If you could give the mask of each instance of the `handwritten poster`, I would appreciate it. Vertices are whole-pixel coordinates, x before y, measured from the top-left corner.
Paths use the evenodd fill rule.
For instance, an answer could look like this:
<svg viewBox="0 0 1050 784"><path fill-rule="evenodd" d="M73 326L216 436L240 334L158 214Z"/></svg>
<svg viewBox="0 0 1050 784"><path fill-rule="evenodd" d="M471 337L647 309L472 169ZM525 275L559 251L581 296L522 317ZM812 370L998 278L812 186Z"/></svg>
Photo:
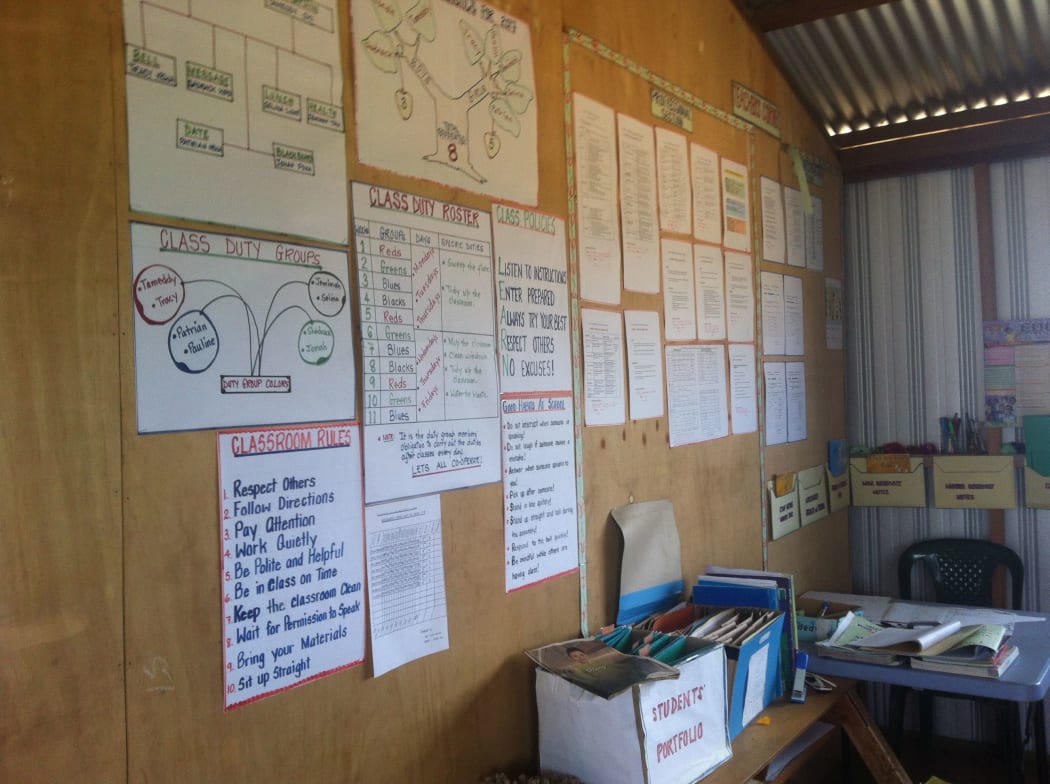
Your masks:
<svg viewBox="0 0 1050 784"><path fill-rule="evenodd" d="M548 391L572 391L572 366L569 321L569 295L564 220L529 208L496 203L494 207L493 240L497 262L496 269L501 391L504 395Z"/></svg>
<svg viewBox="0 0 1050 784"><path fill-rule="evenodd" d="M354 240L360 297L362 343L365 482L365 501L369 503L500 481L497 355L490 217L487 212L382 187L353 182Z"/></svg>
<svg viewBox="0 0 1050 784"><path fill-rule="evenodd" d="M500 331L499 366L500 370L505 542L505 583L508 593L578 568L575 444L575 420L572 393L572 365L569 326L569 299L564 220L526 208L498 203L494 205L493 242L497 260L497 296Z"/></svg>
<svg viewBox="0 0 1050 784"><path fill-rule="evenodd" d="M442 537L442 520L439 494L365 507L365 533L367 545L369 614L371 623L373 675L377 677L409 662L449 648Z"/></svg>
<svg viewBox="0 0 1050 784"><path fill-rule="evenodd" d="M354 418L356 384L346 254L336 251L287 242L274 242L218 233L133 223L131 227L137 409L139 433Z"/></svg>
<svg viewBox="0 0 1050 784"><path fill-rule="evenodd" d="M505 476L504 482L506 591L510 592L579 568L573 401L571 394L508 398L502 402Z"/></svg>
<svg viewBox="0 0 1050 784"><path fill-rule="evenodd" d="M218 436L222 563L223 669L227 710L364 661L364 560L363 556L360 435L357 423L337 423L254 430L220 431Z"/></svg>
<svg viewBox="0 0 1050 784"><path fill-rule="evenodd" d="M307 3L249 0L174 4L123 0L130 193L131 208L144 212L277 231L345 244L347 240L346 149L338 3L324 0Z"/></svg>
<svg viewBox="0 0 1050 784"><path fill-rule="evenodd" d="M538 141L534 70L529 25L483 2L417 2L413 0L351 0L351 44L354 58L357 146L360 162L391 171L528 204L536 204L538 184Z"/></svg>

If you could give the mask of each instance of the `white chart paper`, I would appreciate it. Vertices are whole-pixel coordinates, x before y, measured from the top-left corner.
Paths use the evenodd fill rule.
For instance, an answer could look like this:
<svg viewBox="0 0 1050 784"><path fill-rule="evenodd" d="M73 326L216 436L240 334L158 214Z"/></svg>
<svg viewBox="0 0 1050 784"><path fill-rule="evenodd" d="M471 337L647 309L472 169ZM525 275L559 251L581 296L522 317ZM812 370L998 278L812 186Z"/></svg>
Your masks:
<svg viewBox="0 0 1050 784"><path fill-rule="evenodd" d="M664 310L664 319L666 339L670 341L695 340L697 335L696 322L697 313L692 251L692 243L664 238L660 242L663 272Z"/></svg>
<svg viewBox="0 0 1050 784"><path fill-rule="evenodd" d="M364 394L365 498L370 503L500 481L498 376L490 213L381 187L352 182L356 258L360 297Z"/></svg>
<svg viewBox="0 0 1050 784"><path fill-rule="evenodd" d="M350 0L354 64L357 146L360 163L529 205L537 204L538 174L538 147L536 89L529 24L502 11L486 16L484 3L416 2L412 0ZM296 3L267 0L267 4L298 7Z"/></svg>
<svg viewBox="0 0 1050 784"><path fill-rule="evenodd" d="M806 265L810 270L823 271L824 267L823 203L820 197L812 196L813 213L806 216L806 225L805 240L807 261Z"/></svg>
<svg viewBox="0 0 1050 784"><path fill-rule="evenodd" d="M690 142L690 167L693 196L693 224L694 236L697 240L714 244L722 244L722 212L720 178L720 159L715 151Z"/></svg>
<svg viewBox="0 0 1050 784"><path fill-rule="evenodd" d="M760 193L762 213L763 247L763 261L784 263L786 249L784 208L781 187L779 183L767 177L760 177Z"/></svg>
<svg viewBox="0 0 1050 784"><path fill-rule="evenodd" d="M346 253L288 242L275 242L218 233L133 223L131 227L137 409L139 433L354 418L356 381Z"/></svg>
<svg viewBox="0 0 1050 784"><path fill-rule="evenodd" d="M143 212L274 231L345 244L348 240L344 109L338 6L318 3L309 11L304 4L253 0L174 4L123 0L130 193L131 209Z"/></svg>
<svg viewBox="0 0 1050 784"><path fill-rule="evenodd" d="M768 361L763 364L764 375L765 409L765 445L770 446L786 443L788 439L788 408L786 370L784 362L772 362Z"/></svg>
<svg viewBox="0 0 1050 784"><path fill-rule="evenodd" d="M778 273L763 271L761 275L763 350L765 356L779 356L785 354L785 325L784 302L784 276Z"/></svg>
<svg viewBox="0 0 1050 784"><path fill-rule="evenodd" d="M580 295L583 300L618 305L621 297L621 265L615 113L612 109L578 93L573 94L574 149L576 154L577 219L580 277Z"/></svg>
<svg viewBox="0 0 1050 784"><path fill-rule="evenodd" d="M636 420L664 416L664 399L663 360L661 349L659 314L654 311L630 311L624 311L627 351L629 402L630 419Z"/></svg>
<svg viewBox="0 0 1050 784"><path fill-rule="evenodd" d="M624 289L646 293L658 293L660 282L659 253L659 230L657 207L656 165L653 128L627 115L617 113L620 190L619 196L623 249Z"/></svg>
<svg viewBox="0 0 1050 784"><path fill-rule="evenodd" d="M373 675L378 677L409 662L449 648L440 495L433 495L369 506L365 510L368 574L368 589Z"/></svg>
<svg viewBox="0 0 1050 784"><path fill-rule="evenodd" d="M807 414L805 362L787 362L785 368L787 411L787 441L792 442L807 440Z"/></svg>
<svg viewBox="0 0 1050 784"><path fill-rule="evenodd" d="M523 397L503 400L502 413L504 464L505 581L506 591L510 592L579 569L573 399L571 393L559 395Z"/></svg>
<svg viewBox="0 0 1050 784"><path fill-rule="evenodd" d="M721 247L697 243L693 245L694 273L696 289L697 329L699 339L709 341L726 340L726 315L723 253Z"/></svg>
<svg viewBox="0 0 1050 784"><path fill-rule="evenodd" d="M785 349L784 354L791 356L801 356L805 354L804 337L804 319L803 278L791 275L784 275L783 283Z"/></svg>
<svg viewBox="0 0 1050 784"><path fill-rule="evenodd" d="M724 231L723 244L728 249L746 252L751 251L748 170L745 166L722 157L721 162L722 207Z"/></svg>
<svg viewBox="0 0 1050 784"><path fill-rule="evenodd" d="M655 129L658 173L658 184L660 219L660 230L682 234L690 234L692 227L692 210L691 189L687 141L684 135L658 125Z"/></svg>
<svg viewBox="0 0 1050 784"><path fill-rule="evenodd" d="M841 279L825 278L825 338L826 348L830 350L841 350L843 346L843 330L844 308Z"/></svg>
<svg viewBox="0 0 1050 784"><path fill-rule="evenodd" d="M223 666L226 710L363 662L365 632L360 433L357 423L346 422L255 430L221 431L218 436L222 563Z"/></svg>
<svg viewBox="0 0 1050 784"><path fill-rule="evenodd" d="M806 267L805 228L805 219L802 195L800 190L784 186L783 191L784 201L786 244L786 260L788 265L798 267Z"/></svg>
<svg viewBox="0 0 1050 784"><path fill-rule="evenodd" d="M703 345L699 346L666 346L666 355L670 446L674 447L719 438L728 434L728 411L726 399L725 347L721 345Z"/></svg>
<svg viewBox="0 0 1050 784"><path fill-rule="evenodd" d="M624 365L623 327L620 313L594 309L581 309L584 376L584 416L586 426L621 424L625 421Z"/></svg>
<svg viewBox="0 0 1050 784"><path fill-rule="evenodd" d="M733 434L751 433L757 431L757 404L755 350L754 344L729 344L728 349L730 398L731 402L730 417Z"/></svg>
<svg viewBox="0 0 1050 784"><path fill-rule="evenodd" d="M728 340L734 342L753 342L755 333L754 328L755 300L754 296L752 259L749 255L731 252L725 252L725 267L727 322Z"/></svg>

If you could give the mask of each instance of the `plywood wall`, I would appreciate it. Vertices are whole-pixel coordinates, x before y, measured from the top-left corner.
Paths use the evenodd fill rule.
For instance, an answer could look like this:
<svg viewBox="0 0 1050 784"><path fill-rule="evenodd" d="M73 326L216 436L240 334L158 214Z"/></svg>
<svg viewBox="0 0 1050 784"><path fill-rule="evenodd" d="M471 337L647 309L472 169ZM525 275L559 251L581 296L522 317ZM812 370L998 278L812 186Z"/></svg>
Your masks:
<svg viewBox="0 0 1050 784"><path fill-rule="evenodd" d="M129 220L151 220L128 210L121 17L119 0L89 4L19 4L3 20L7 120L0 127L0 225L5 246L0 276L0 350L7 380L0 387L2 492L0 496L0 703L0 781L471 782L498 770L521 771L535 766L536 734L531 670L522 650L579 634L579 576L569 575L508 595L504 593L502 495L498 484L442 494L450 649L376 679L366 664L231 712L223 713L215 433L211 431L138 436L135 418ZM618 590L619 538L608 519L609 509L630 502L669 497L675 503L687 580L707 563L795 570L803 587L848 588L846 518L840 513L767 547L762 522L762 477L823 462L826 438L844 435L843 357L822 349L823 276L805 272L809 440L763 451L757 433L671 451L665 418L583 431L588 615L594 625L612 619ZM573 88L648 122L647 87L628 71L564 41L562 30L573 27L723 110L729 107L729 81L740 80L781 106L786 140L829 160L827 147L728 0L666 2L505 0L491 4L530 24L536 67L540 152L539 209L567 217L564 63ZM779 143L759 132L742 132L698 114L695 140L743 162L753 155L756 173L791 181ZM489 199L351 164L347 176L488 210ZM823 190L827 274L841 275L838 180L830 175ZM346 65L347 156L354 161L352 72ZM628 294L623 306L660 309L654 298ZM344 31L350 27L346 2L338 4Z"/></svg>

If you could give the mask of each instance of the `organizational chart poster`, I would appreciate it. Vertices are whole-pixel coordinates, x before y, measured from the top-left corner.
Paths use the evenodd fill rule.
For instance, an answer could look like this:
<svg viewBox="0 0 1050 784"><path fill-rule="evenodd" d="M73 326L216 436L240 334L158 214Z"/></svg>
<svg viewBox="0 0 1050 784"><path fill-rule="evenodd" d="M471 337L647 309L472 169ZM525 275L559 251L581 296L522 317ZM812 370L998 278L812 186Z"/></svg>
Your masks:
<svg viewBox="0 0 1050 784"><path fill-rule="evenodd" d="M338 4L331 0L312 0L308 3L279 0L196 0L190 3L167 0L124 0L125 62L131 207L137 211L274 231L346 244L348 235L344 111Z"/></svg>
<svg viewBox="0 0 1050 784"><path fill-rule="evenodd" d="M538 143L534 69L528 25L482 2L417 2L413 0L351 0L351 42L354 60L357 143L361 163L526 204L536 205L538 185Z"/></svg>
<svg viewBox="0 0 1050 784"><path fill-rule="evenodd" d="M310 246L144 224L131 224L138 430L142 433L234 426L348 419L355 417L355 368L346 253Z"/></svg>

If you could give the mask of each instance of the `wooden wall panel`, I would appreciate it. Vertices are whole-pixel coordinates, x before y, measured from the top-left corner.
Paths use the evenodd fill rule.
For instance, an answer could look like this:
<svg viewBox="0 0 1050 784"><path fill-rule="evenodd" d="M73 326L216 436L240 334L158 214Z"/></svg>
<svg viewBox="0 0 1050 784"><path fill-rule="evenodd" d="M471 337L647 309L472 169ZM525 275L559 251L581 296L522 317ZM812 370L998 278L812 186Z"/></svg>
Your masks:
<svg viewBox="0 0 1050 784"><path fill-rule="evenodd" d="M125 766L122 653L119 376L113 175L114 142L110 106L108 14L103 4L23 4L3 15L0 55L5 111L0 128L0 346L4 378L0 390L0 676L0 781L121 781Z"/></svg>
<svg viewBox="0 0 1050 784"><path fill-rule="evenodd" d="M521 771L536 766L536 726L531 668L522 650L579 634L580 584L572 574L508 595L504 593L502 495L498 484L442 494L450 649L374 679L368 663L227 713L223 713L216 441L214 431L139 436L136 428L129 220L157 221L128 211L121 0L92 4L42 4L5 16L3 64L13 112L0 129L0 221L8 246L0 275L2 343L9 383L0 386L1 466L8 490L0 495L0 573L14 576L0 593L1 700L18 707L0 719L0 780L175 782L187 781L470 782L497 770ZM788 133L806 149L827 156L827 148L729 1L673 0L657 5L626 0L498 0L490 4L530 24L536 69L540 152L539 209L567 218L562 30L575 28L726 111L731 79L742 80L780 105ZM608 511L627 502L672 498L683 543L682 571L688 580L708 562L759 568L763 563L761 440L756 433L670 450L665 418L584 430L583 439L590 625L609 621L615 613L621 543ZM570 44L573 87L649 123L648 87L637 75ZM821 584L828 562L845 563L845 520L843 516L768 547L769 566L799 572L802 584ZM745 164L754 145L761 172L775 176L785 167L777 143L696 111L693 139ZM344 44L348 177L488 209L486 197L375 170L355 163L349 36ZM806 352L830 415L844 431L840 356ZM810 404L810 442L766 454L766 473L817 463L825 447ZM823 191L829 260L838 242L837 181ZM823 325L813 309L822 298L807 279L807 329ZM623 306L662 310L661 298L626 294ZM337 3L344 29L349 29L348 3Z"/></svg>

